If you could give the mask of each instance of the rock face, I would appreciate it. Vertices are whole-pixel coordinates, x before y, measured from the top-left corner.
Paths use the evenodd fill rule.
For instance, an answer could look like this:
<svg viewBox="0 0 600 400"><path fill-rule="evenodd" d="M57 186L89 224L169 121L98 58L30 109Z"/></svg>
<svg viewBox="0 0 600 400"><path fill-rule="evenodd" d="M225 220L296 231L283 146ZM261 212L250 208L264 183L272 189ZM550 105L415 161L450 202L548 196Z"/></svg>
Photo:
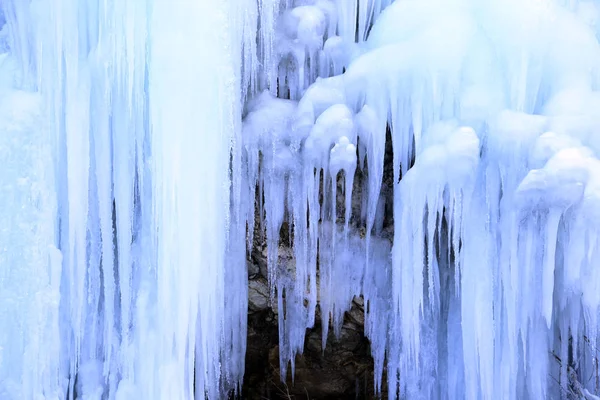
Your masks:
<svg viewBox="0 0 600 400"><path fill-rule="evenodd" d="M285 384L281 382L279 370L279 355L277 321L276 311L268 305L268 291L267 280L258 272L249 282L248 337L246 359L246 370L243 391L243 398L248 399L365 399L374 398L373 387L373 361L370 355L369 341L363 336L364 322L364 314L362 300L355 297L351 309L346 315L340 338L336 339L330 332L325 352L322 351L320 316L318 314L316 326L307 332L304 353L296 357L296 368L293 381L289 371ZM260 269L255 263L253 270Z"/></svg>

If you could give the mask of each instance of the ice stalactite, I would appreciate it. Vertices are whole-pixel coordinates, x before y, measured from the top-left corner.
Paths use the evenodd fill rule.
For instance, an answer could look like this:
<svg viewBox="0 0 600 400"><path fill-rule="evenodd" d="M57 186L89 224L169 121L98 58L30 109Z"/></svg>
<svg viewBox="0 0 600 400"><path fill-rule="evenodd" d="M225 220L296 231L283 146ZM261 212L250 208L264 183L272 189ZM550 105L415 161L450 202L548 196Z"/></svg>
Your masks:
<svg viewBox="0 0 600 400"><path fill-rule="evenodd" d="M275 164L261 163L267 174L283 167L286 171L276 195L270 195L260 207L266 218L268 245L276 244L284 221L291 225L295 259L288 262L269 249L270 270L285 270L292 278L278 298L287 311L279 313L282 372L302 347L304 327L312 327L315 298L322 316L325 347L330 317L334 331L339 327L340 314L355 295L363 295L366 305L365 333L371 340L379 389L384 362L387 367L388 395L412 398L495 398L499 393L508 398L543 398L567 395L589 396L599 390L594 381L595 344L598 337L595 265L595 186L598 144L595 134L600 52L597 27L598 8L596 2L478 2L463 0L444 2L431 0L386 3L297 1L281 14L279 81L278 99L248 108L244 133L247 151L257 154L287 154ZM387 128L392 132L394 183L392 260L388 263L375 226L381 215L383 161ZM352 206L353 190L334 177L338 169L337 153L342 143L355 145L362 182L359 189L360 207ZM348 215L352 229L365 229L365 239L347 248ZM259 188L268 184L249 162L246 175ZM284 120L266 117L284 102L290 111ZM252 139L267 131L278 140L251 147ZM303 295L306 314L292 310ZM337 186L345 201L337 202ZM301 173L303 185L296 184Z"/></svg>

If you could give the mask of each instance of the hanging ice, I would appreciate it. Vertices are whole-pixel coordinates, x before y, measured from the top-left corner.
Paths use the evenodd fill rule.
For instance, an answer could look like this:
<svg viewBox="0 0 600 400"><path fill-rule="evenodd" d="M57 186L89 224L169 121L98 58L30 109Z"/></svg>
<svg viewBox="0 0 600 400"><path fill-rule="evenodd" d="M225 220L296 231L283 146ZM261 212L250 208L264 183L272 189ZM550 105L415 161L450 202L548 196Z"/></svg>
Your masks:
<svg viewBox="0 0 600 400"><path fill-rule="evenodd" d="M1 268L0 398L7 399L51 399L214 398L241 384L245 346L246 275L239 241L238 212L230 210L231 179L230 152L240 130L239 29L220 29L238 17L231 3L144 1L51 2L10 0L2 3L1 137L3 222ZM224 293L225 280L236 286L237 297ZM211 148L210 155L202 156L204 146Z"/></svg>
<svg viewBox="0 0 600 400"><path fill-rule="evenodd" d="M321 314L325 347L329 329L337 336L354 296L362 296L365 306L365 334L371 342L377 391L382 387L385 369L389 398L488 399L596 398L600 391L597 348L600 305L599 239L600 209L600 117L600 5L597 1L507 0L243 0L170 2L166 0L3 0L0 8L0 399L122 399L219 398L240 387L244 371L247 299L246 259L256 239L266 241L271 304L278 312L282 379L304 346L304 334ZM290 244L280 241L286 225Z"/></svg>
<svg viewBox="0 0 600 400"><path fill-rule="evenodd" d="M295 136L301 142L285 142L296 159L281 185L289 188L277 197L265 197L266 224L276 223L271 235L277 236L283 220L268 221L274 206L293 223L295 257L292 282L285 287L287 314L279 319L283 369L303 347L303 327L311 327L316 294L323 319L325 347L329 317L335 330L341 322L339 311L348 307L353 295L363 295L370 306L364 332L370 337L378 374L387 360L388 395L412 398L542 398L569 395L588 396L596 390L594 366L598 308L592 286L582 286L581 269L595 271L594 177L597 173L595 115L600 55L596 28L597 4L592 2L569 3L492 1L485 4L469 1L404 1L393 2L379 17L379 2L335 3L334 12L325 13L324 2L298 2L280 17L286 33L281 40L296 50L271 63L278 71L278 97L298 100L297 110L282 127L265 117L259 130L255 109L246 116L244 135L253 137L262 129L274 129L279 137ZM381 193L386 126L392 131L394 183L394 242L391 265L369 251L376 220L381 217ZM356 146L361 186L338 182L337 171L353 174L352 168L342 168L341 148L351 142ZM367 229L362 251L365 262L347 256L347 233L349 216L352 228ZM298 24L319 21L309 39L299 34ZM263 179L249 163L246 175L260 189ZM323 15L335 15L336 28L322 26ZM364 30L360 13L366 11L375 24ZM373 276L391 270L391 287ZM306 314L292 311L300 302L296 296L305 296ZM272 269L279 269L277 251L270 250ZM353 208L352 193L362 198L360 209ZM377 306L379 295L391 302L391 307ZM597 278L586 274L585 282L597 286ZM323 42L323 52L315 52L312 44ZM269 154L269 142L257 150ZM320 79L310 70L316 64Z"/></svg>

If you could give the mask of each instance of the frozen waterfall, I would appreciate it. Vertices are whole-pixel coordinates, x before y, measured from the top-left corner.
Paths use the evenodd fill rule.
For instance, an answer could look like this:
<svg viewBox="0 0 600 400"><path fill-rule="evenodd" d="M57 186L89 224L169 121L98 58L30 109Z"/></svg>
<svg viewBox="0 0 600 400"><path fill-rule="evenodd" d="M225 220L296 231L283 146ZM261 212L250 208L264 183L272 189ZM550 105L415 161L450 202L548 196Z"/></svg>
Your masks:
<svg viewBox="0 0 600 400"><path fill-rule="evenodd" d="M600 383L600 0L0 0L0 400L217 399L240 393L245 369L248 297L247 261L258 242L267 249L270 305L278 315L280 365L283 377L293 377L296 357L303 352L306 331L321 315L325 348L329 329L337 335L354 298L362 297L365 305L364 333L371 343L376 391L402 399L600 399Z"/></svg>

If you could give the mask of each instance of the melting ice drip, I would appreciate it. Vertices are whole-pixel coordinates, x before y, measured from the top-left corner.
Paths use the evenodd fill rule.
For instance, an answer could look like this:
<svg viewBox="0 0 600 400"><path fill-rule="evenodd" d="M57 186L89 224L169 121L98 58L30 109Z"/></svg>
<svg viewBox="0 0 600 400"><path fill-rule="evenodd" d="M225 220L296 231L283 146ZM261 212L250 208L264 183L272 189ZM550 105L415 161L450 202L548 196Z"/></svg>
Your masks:
<svg viewBox="0 0 600 400"><path fill-rule="evenodd" d="M385 367L389 397L459 399L594 397L600 392L598 365L600 174L599 162L600 84L599 5L596 1L479 0L262 0L170 2L166 0L82 1L4 0L0 5L0 202L0 399L217 398L239 386L244 372L247 296L245 261L256 233L266 236L271 297L278 310L282 377L303 347L305 328L314 326L317 308L322 316L325 347L330 321L337 335L353 297L362 295L365 305L365 333L371 342L378 391ZM393 200L381 194L388 131L393 149ZM283 222L289 226L294 259L285 261L279 253ZM393 231L383 229L386 208L393 210Z"/></svg>

